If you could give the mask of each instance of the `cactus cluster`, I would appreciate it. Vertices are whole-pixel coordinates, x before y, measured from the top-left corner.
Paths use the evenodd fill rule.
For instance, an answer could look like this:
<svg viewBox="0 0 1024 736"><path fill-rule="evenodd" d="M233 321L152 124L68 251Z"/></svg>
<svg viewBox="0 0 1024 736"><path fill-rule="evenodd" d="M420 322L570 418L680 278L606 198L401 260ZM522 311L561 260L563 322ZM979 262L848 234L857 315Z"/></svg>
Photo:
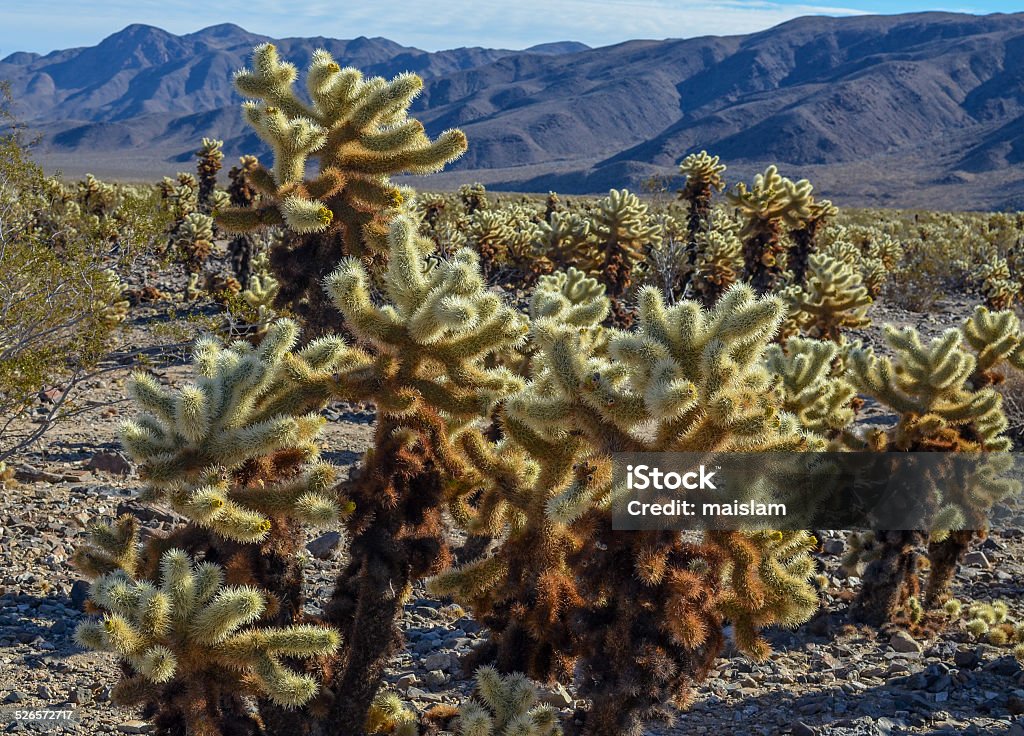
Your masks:
<svg viewBox="0 0 1024 736"><path fill-rule="evenodd" d="M724 166L705 151L683 159L680 198L659 209L624 188L594 202L490 196L481 185L419 198L389 177L437 170L466 150L462 133L448 130L432 141L407 111L422 84L417 77L366 78L319 50L310 59L305 94L295 90L298 70L264 43L236 78L247 120L274 152L270 168L243 156L225 193L215 185L222 158L219 141L203 140L198 177L182 176L160 187L179 249L197 285L213 243L212 220L238 235L229 247L238 302L247 310L245 340L200 339L194 347L192 381L172 388L141 372L127 386L140 415L124 423L121 442L140 468L140 501L170 506L179 522L141 544L131 516L96 530L75 561L91 579L91 619L79 629L79 641L120 658L119 701L141 705L162 734L352 733L431 734L443 719L461 736L626 736L639 736L651 721L670 720L732 642L756 661L771 656L764 628L799 626L817 611L815 536L808 531L615 532L611 508L626 492L613 473L615 454L636 452L797 453L824 451L967 453L982 459L957 489L935 487L932 528L856 536L848 563L866 565L853 614L870 623L924 623L948 598L950 578L994 503L1018 489L1006 476L1007 422L996 386L1024 365L1024 335L1015 313L979 308L962 327L928 341L912 328L885 328L885 354L849 338L870 326L867 310L918 245L936 236L929 223L847 221L805 181L789 181L773 167L714 202L725 189ZM478 665L474 698L421 719L383 687L386 664L401 645L399 618L415 586L425 581L431 593L463 604L490 633L467 662ZM322 459L321 410L333 400L374 405L377 414L370 447L345 478ZM308 526L343 530L347 550L328 596L307 607L300 550ZM568 718L539 700L529 677L571 685L586 704ZM1020 643L997 606L970 609L965 630ZM110 193L88 179L76 195L55 187L60 208L107 212ZM865 424L858 413L867 399L894 416L890 425ZM452 524L471 538L457 567L450 547ZM969 261L1007 248L992 234Z"/></svg>

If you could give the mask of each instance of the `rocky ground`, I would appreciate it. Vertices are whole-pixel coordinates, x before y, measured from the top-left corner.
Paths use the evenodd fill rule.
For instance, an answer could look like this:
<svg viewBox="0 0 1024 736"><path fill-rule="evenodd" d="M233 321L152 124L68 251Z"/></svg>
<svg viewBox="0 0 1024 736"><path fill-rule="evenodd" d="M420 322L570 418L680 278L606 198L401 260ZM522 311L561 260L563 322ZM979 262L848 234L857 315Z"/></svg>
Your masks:
<svg viewBox="0 0 1024 736"><path fill-rule="evenodd" d="M849 624L844 612L860 581L838 570L846 542L838 532L825 541L821 562L828 583L823 593L823 613L795 631L770 632L776 655L761 665L727 652L688 710L671 726L652 728L650 734L862 735L905 734L997 734L1024 736L1024 669L1005 649L978 642L955 626L916 641L902 632L882 632ZM120 401L128 368L117 368L85 387L98 409L54 430L41 445L14 463L15 476L0 486L0 732L25 732L44 727L77 734L150 732L135 713L110 703L110 689L119 676L112 657L83 650L73 640L87 589L67 560L91 523L129 510L140 514L146 529L159 534L174 520L169 514L144 510L132 500L140 485L135 469L118 451L116 427L131 408ZM428 597L420 588L407 606L402 624L408 646L391 663L387 679L406 701L419 708L459 699L471 689L470 674L462 672L459 660L485 633L460 607ZM1024 618L1024 530L1007 527L979 545L955 581L960 600L1006 600L1018 619ZM343 466L355 462L370 440L373 412L340 404L329 408L325 442L331 461ZM336 532L310 536L308 548L309 598L325 599L345 552ZM876 304L875 320L915 325L927 334L936 334L968 313L968 302L952 299L924 315ZM134 310L129 342L143 346L155 342L153 335L187 334L201 308L178 316L179 325L160 317L166 305ZM74 721L31 725L13 719L14 712L42 709L74 710ZM153 365L158 375L173 383L186 378L187 364L173 359ZM574 706L573 693L550 687L543 698L565 709ZM879 333L873 328L860 336L875 343Z"/></svg>

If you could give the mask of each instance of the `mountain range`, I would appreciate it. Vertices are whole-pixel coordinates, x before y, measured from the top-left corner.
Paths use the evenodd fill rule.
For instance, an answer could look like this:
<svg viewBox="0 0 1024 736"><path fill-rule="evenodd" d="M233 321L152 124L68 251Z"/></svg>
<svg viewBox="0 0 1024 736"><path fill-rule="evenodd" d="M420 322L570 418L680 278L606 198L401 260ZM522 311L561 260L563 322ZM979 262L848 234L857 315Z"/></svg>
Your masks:
<svg viewBox="0 0 1024 736"><path fill-rule="evenodd" d="M635 41L597 48L567 41L518 50L467 48L428 52L380 38L273 38L283 56L303 68L316 48L327 48L339 62L383 77L413 70L426 81L413 109L432 135L450 126L464 129L471 143L468 153L448 171L419 185L443 189L479 179L493 189L590 193L640 183L654 174L671 175L685 153L706 149L721 156L732 182L776 162L789 177L809 177L818 191L843 205L959 209L1024 209L1024 13L981 16L938 12L889 16L803 17L752 35ZM18 52L0 60L0 80L9 80L19 117L42 136L36 157L51 170L147 181L187 166L202 136L222 138L229 156L267 151L242 120L230 76L247 62L252 46L271 39L230 24L179 36L151 26L131 25L94 46L37 54Z"/></svg>

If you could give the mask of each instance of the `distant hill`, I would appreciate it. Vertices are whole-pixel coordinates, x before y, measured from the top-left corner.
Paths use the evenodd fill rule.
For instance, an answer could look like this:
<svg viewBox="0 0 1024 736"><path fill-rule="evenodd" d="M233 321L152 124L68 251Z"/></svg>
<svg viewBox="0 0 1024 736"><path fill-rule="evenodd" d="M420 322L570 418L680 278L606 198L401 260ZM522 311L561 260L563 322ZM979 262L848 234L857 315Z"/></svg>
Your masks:
<svg viewBox="0 0 1024 736"><path fill-rule="evenodd" d="M283 56L303 67L315 49L324 46L341 62L378 76L414 70L427 82L414 107L431 134L458 125L470 139L470 151L452 170L430 180L430 186L450 186L475 178L495 188L530 191L596 192L638 182L652 174L672 173L682 155L705 148L722 156L732 181L775 161L789 176L808 176L822 193L848 205L1024 209L1024 13L978 16L945 12L893 16L805 17L756 34L676 40L640 40L594 49L572 42L546 44L520 51L474 48L427 52L383 39L294 38L275 40ZM132 25L93 46L39 54L15 53L0 61L0 79L10 79L21 117L44 135L39 159L68 172L146 179L184 167L204 134L225 139L229 156L265 150L242 122L230 75L245 64L252 46L269 39L233 25L218 25L181 37L150 26Z"/></svg>

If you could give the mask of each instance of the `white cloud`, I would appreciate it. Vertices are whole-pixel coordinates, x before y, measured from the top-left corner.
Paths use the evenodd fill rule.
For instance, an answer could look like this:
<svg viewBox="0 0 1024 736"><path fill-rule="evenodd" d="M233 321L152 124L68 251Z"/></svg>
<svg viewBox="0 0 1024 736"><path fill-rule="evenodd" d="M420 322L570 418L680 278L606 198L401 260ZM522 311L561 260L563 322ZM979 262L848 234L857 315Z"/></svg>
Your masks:
<svg viewBox="0 0 1024 736"><path fill-rule="evenodd" d="M360 0L312 0L302 3L271 0L220 0L214 4L157 0L111 0L88 3L71 0L38 0L0 9L0 56L18 48L42 51L73 45L89 45L130 23L149 23L176 33L190 32L214 23L233 22L252 31L277 37L322 35L332 37L385 36L398 42L432 50L468 45L520 48L543 42L572 39L598 46L635 38L690 37L710 34L723 35L753 32L805 14L850 15L861 11L839 6L787 4L757 0L511 0L400 0L396 12L382 12L380 6Z"/></svg>

